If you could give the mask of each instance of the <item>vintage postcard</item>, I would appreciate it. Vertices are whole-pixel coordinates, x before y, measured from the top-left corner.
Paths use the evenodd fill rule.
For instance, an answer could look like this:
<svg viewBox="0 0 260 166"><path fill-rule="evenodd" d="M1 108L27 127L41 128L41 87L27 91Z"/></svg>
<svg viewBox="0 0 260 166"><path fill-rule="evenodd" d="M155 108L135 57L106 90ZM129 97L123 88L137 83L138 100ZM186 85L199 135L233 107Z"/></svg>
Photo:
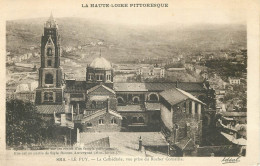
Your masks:
<svg viewBox="0 0 260 166"><path fill-rule="evenodd" d="M0 165L91 165L244 165L259 165L259 104L260 100L259 67L260 33L259 1L253 0L246 1L242 0L200 0L196 1L154 0L51 0L7 0L1 2L0 32L1 70L1 136Z"/></svg>

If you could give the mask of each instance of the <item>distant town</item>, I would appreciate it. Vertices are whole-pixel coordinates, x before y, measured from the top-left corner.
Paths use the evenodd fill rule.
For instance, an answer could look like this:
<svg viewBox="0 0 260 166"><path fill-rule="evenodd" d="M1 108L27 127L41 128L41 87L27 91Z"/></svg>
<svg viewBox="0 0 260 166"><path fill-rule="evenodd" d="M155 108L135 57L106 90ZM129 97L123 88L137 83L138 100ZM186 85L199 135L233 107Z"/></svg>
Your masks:
<svg viewBox="0 0 260 166"><path fill-rule="evenodd" d="M100 39L94 39L88 43L75 46L64 46L60 41L59 27L52 15L44 25L44 32L38 43L26 46L24 53L20 54L11 49L6 51L6 95L7 109L10 109L10 117L13 117L11 105L15 102L31 103L35 108L36 115L46 123L42 130L45 135L39 135L40 138L30 142L25 138L16 142L10 137L7 141L8 148L33 149L37 147L45 149L55 146L92 147L97 148L104 147L117 149L122 154L156 156L246 156L247 99L247 50L244 46L233 49L221 49L216 52L205 51L185 53L175 53L171 56L159 56L155 57L139 56L114 62L107 60L104 55L109 54L105 51L116 46ZM235 42L230 38L231 43Z"/></svg>

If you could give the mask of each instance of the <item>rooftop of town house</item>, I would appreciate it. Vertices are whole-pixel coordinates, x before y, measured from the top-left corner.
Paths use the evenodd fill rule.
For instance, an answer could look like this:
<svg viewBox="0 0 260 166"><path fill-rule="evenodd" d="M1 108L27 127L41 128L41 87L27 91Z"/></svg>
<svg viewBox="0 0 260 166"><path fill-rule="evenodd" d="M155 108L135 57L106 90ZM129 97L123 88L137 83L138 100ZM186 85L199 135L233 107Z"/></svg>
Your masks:
<svg viewBox="0 0 260 166"><path fill-rule="evenodd" d="M226 117L246 117L247 116L247 112L221 112L222 115Z"/></svg>
<svg viewBox="0 0 260 166"><path fill-rule="evenodd" d="M186 151L184 150L190 151L194 150L196 145L195 144L193 140L189 138L187 138L187 137L183 139L176 143L175 145L181 149L181 150Z"/></svg>
<svg viewBox="0 0 260 166"><path fill-rule="evenodd" d="M234 136L223 132L220 133L228 140L234 144L246 146L244 145L247 145L247 140L243 138L236 139Z"/></svg>

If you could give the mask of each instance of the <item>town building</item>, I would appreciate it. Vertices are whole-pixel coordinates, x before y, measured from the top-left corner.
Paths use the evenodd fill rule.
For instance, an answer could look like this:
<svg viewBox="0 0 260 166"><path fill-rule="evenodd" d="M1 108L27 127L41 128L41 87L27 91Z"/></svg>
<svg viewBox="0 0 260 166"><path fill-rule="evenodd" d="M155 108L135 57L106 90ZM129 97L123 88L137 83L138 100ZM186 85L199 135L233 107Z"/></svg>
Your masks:
<svg viewBox="0 0 260 166"><path fill-rule="evenodd" d="M227 78L229 79L229 83L232 85L240 85L240 78L231 77Z"/></svg>
<svg viewBox="0 0 260 166"><path fill-rule="evenodd" d="M165 76L165 69L162 67L146 66L139 68L138 73L139 76L140 74L141 78L141 79L145 79L160 78L164 78Z"/></svg>

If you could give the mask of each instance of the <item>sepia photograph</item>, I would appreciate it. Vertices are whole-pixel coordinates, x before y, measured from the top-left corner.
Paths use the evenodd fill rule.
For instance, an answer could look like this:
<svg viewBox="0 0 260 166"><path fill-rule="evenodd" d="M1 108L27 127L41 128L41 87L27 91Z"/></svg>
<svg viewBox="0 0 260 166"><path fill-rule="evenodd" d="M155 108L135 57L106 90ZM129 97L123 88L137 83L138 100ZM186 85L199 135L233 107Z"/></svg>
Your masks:
<svg viewBox="0 0 260 166"><path fill-rule="evenodd" d="M248 105L248 22L245 2L232 6L232 2L218 2L198 1L202 3L185 2L155 1L145 1L138 3L130 1L64 1L51 5L49 1L36 1L25 0L6 2L7 6L5 18L5 77L5 99L1 99L5 106L5 147L5 151L12 152L13 157L44 156L53 158L54 162L65 162L92 161L127 162L150 161L181 161L188 157L220 157L219 164L236 163L248 156L247 149L248 141L248 111L260 111L250 109ZM23 9L23 5L29 2L36 7Z"/></svg>

